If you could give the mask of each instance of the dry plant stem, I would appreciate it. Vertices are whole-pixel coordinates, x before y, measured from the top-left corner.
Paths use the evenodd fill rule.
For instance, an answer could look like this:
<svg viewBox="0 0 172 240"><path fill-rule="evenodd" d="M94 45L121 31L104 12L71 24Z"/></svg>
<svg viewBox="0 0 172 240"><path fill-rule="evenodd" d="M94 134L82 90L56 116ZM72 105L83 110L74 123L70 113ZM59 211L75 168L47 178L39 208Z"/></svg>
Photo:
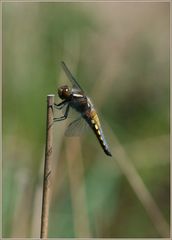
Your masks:
<svg viewBox="0 0 172 240"><path fill-rule="evenodd" d="M42 207L41 226L41 231L40 238L47 238L48 234L48 221L49 213L50 193L50 186L51 166L52 151L53 137L53 117L54 119L53 111L54 99L54 95L48 95L47 98L47 114L46 133L46 137L45 156L44 170L43 189Z"/></svg>
<svg viewBox="0 0 172 240"><path fill-rule="evenodd" d="M114 149L112 149L112 153L114 157L114 159L126 177L132 188L135 192L138 198L143 205L154 225L157 230L162 237L167 238L169 235L169 226L162 214L161 211L150 193L136 169L129 159L123 147L119 142L117 138L108 125L107 124L107 128L109 129L109 136L111 136L112 141L114 144Z"/></svg>

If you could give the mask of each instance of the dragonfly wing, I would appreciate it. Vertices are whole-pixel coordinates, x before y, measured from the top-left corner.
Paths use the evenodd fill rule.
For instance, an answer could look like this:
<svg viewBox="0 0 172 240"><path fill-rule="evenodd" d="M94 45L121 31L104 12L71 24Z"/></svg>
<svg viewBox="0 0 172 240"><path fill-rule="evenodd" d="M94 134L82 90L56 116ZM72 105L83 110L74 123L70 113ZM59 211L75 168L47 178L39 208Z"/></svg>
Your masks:
<svg viewBox="0 0 172 240"><path fill-rule="evenodd" d="M66 111L66 109L68 106L68 104L65 104L61 110L62 114L64 115ZM69 114L71 111L71 109L69 109Z"/></svg>
<svg viewBox="0 0 172 240"><path fill-rule="evenodd" d="M69 124L65 132L65 136L69 137L74 136L80 136L86 131L88 126L89 126L86 121L81 117L83 116L81 116Z"/></svg>
<svg viewBox="0 0 172 240"><path fill-rule="evenodd" d="M83 90L74 77L64 62L62 60L61 64L63 69L66 74L66 75L71 82L74 88L74 89L78 89L83 92L85 92Z"/></svg>

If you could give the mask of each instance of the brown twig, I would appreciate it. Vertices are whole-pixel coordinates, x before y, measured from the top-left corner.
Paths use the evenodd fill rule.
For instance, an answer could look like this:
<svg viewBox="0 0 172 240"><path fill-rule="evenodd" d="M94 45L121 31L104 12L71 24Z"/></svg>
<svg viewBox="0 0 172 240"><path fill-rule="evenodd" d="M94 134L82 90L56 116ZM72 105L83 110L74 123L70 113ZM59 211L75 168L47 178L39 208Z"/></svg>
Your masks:
<svg viewBox="0 0 172 240"><path fill-rule="evenodd" d="M45 156L44 175L43 186L43 190L42 207L41 226L41 231L40 238L47 238L48 232L48 223L49 211L50 193L49 182L50 184L51 166L52 151L53 135L53 111L54 99L54 95L48 95L47 98L47 114L46 133L46 137Z"/></svg>

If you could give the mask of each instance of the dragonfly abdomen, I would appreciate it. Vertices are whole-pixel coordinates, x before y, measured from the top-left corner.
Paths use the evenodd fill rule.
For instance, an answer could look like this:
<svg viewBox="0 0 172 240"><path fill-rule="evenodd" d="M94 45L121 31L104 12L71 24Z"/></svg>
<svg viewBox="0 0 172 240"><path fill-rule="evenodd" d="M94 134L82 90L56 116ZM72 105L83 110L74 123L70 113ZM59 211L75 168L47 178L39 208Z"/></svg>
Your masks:
<svg viewBox="0 0 172 240"><path fill-rule="evenodd" d="M93 114L91 118L87 119L87 121L97 137L98 140L102 147L104 151L108 156L112 156L112 154L111 154L108 146L104 137L104 135L101 127L100 124L97 114Z"/></svg>

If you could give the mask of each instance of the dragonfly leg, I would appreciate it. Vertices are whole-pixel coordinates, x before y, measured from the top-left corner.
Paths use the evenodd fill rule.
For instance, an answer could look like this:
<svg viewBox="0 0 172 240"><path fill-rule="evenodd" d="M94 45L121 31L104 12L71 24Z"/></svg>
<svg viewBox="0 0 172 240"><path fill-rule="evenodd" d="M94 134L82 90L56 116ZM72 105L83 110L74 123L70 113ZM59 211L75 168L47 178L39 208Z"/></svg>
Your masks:
<svg viewBox="0 0 172 240"><path fill-rule="evenodd" d="M54 107L57 109L59 109L59 110L63 108L66 103L66 101L62 101L62 102L58 104L54 103Z"/></svg>
<svg viewBox="0 0 172 240"><path fill-rule="evenodd" d="M69 110L69 105L67 105L66 110L64 115L58 118L54 118L54 122L65 120L67 118Z"/></svg>

